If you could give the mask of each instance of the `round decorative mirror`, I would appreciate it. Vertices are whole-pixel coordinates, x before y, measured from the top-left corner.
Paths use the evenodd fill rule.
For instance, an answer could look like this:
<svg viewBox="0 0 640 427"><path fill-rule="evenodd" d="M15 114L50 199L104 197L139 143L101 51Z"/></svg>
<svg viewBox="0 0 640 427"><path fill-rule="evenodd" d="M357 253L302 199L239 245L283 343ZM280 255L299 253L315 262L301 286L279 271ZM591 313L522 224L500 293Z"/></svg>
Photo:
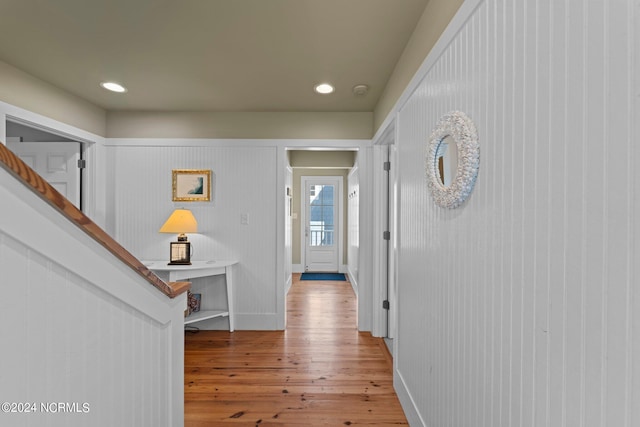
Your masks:
<svg viewBox="0 0 640 427"><path fill-rule="evenodd" d="M456 208L466 200L473 189L478 172L479 164L479 147L476 129L472 121L463 113L456 110L443 116L439 121L430 138L426 156L425 167L427 176L428 186L436 204L445 208Z"/></svg>

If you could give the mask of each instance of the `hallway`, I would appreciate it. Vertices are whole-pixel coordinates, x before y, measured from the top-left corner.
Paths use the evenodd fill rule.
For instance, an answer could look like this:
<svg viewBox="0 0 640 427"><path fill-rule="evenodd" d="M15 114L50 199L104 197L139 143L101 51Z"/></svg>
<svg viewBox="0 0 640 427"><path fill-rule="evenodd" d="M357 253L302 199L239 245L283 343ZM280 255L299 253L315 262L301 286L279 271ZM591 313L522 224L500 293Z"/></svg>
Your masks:
<svg viewBox="0 0 640 427"><path fill-rule="evenodd" d="M185 334L185 427L214 426L230 424L250 426L277 425L282 426L339 425L408 425L392 385L392 363L382 340L357 331L356 299L349 282L325 281L317 282L299 281L300 274L294 274L294 281L287 298L287 331L203 331Z"/></svg>

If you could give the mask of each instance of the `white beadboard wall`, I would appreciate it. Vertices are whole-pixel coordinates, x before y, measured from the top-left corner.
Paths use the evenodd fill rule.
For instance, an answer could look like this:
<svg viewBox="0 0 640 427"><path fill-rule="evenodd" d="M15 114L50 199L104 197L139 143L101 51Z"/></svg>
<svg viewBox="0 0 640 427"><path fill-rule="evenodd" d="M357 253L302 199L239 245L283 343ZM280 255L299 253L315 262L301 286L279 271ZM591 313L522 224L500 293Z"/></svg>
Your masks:
<svg viewBox="0 0 640 427"><path fill-rule="evenodd" d="M113 140L107 148L112 169L108 181L111 212L106 216L114 218L113 231L116 239L140 259L168 259L169 244L176 236L157 232L174 208L183 207L191 209L198 222L198 233L187 236L194 247L193 260L227 259L233 258L239 261L234 270L236 329L278 329L277 313L278 291L281 287L276 286L276 259L277 148L272 146L220 146L213 142L209 145L200 143L168 145L166 141L156 145L147 141L136 146L136 140L127 140L125 145ZM172 169L212 169L212 202L171 202L171 188ZM226 307L226 300L223 277L197 279L193 280L194 292L202 292L202 305L213 309ZM228 329L227 317L200 322L194 326L204 329ZM248 226L240 223L241 214L248 214Z"/></svg>
<svg viewBox="0 0 640 427"><path fill-rule="evenodd" d="M412 425L439 426L587 426L632 427L640 424L640 167L640 3L633 0L599 1L472 0L460 9L469 11L469 4L477 4L463 24L444 33L447 37L428 59L425 77L397 115L399 166L399 305L395 384ZM438 119L453 109L467 113L477 125L481 150L480 171L475 189L466 205L454 210L439 209L432 201L426 185L423 160L428 138Z"/></svg>
<svg viewBox="0 0 640 427"><path fill-rule="evenodd" d="M186 295L171 300L144 280L7 173L0 168L0 196L4 202L0 219L0 286L3 295L0 301L0 340L2 344L2 364L0 368L0 394L3 402L32 403L36 405L33 413L1 413L1 425L22 426L40 425L55 426L181 426L184 418L183 369L183 311ZM57 403L70 404L71 411L56 410ZM41 403L51 410L53 405L55 413L43 413Z"/></svg>
<svg viewBox="0 0 640 427"><path fill-rule="evenodd" d="M348 227L347 233L348 249L348 272L354 292L358 295L358 289L359 279L358 275L359 269L359 247L360 243L359 234L360 229L359 222L360 213L359 200L359 171L357 161L358 157L356 157L356 163L349 173L347 181Z"/></svg>
<svg viewBox="0 0 640 427"><path fill-rule="evenodd" d="M285 234L284 239L284 253L283 260L284 266L285 296L292 286L292 275L293 271L292 264L292 250L293 244L292 240L293 236L293 221L292 217L293 207L292 203L293 193L293 170L287 162L284 180L285 189L284 224L284 230ZM289 192L287 196L287 188Z"/></svg>

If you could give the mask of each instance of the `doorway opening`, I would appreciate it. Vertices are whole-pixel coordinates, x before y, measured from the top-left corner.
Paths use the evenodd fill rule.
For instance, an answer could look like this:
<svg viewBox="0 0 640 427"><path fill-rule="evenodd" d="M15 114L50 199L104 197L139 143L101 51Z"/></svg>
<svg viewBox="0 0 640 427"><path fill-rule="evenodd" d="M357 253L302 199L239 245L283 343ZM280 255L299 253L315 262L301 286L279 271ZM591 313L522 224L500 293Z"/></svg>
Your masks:
<svg viewBox="0 0 640 427"><path fill-rule="evenodd" d="M357 180L359 147L329 148L285 148L284 192L285 196L284 240L285 254L283 297L285 301L295 279L305 272L344 273L347 280L340 283L352 287L358 302L358 294L352 272L357 270L358 255L351 249L359 246L357 239L358 233L351 230L358 227L358 222L353 220L350 216L358 217L358 206L353 206L347 196L347 189ZM323 280L306 286L322 288Z"/></svg>
<svg viewBox="0 0 640 427"><path fill-rule="evenodd" d="M375 240L373 251L374 265L373 288L373 322L372 332L374 336L383 337L393 355L393 339L396 333L397 321L397 239L397 214L396 209L397 203L398 171L395 141L395 132L392 127L381 139L381 143L374 145L374 163L381 166L374 168L373 184L375 189L373 199L374 221L374 229L381 230L380 238Z"/></svg>
<svg viewBox="0 0 640 427"><path fill-rule="evenodd" d="M301 233L304 241L303 262L305 272L338 272L340 268L339 261L343 252L342 237L342 210L343 178L339 176L303 176L301 190L305 193L300 197L304 204L301 210L303 215L301 223L304 229Z"/></svg>
<svg viewBox="0 0 640 427"><path fill-rule="evenodd" d="M294 273L302 273L306 271L334 271L347 274L350 261L347 255L352 237L350 215L354 214L347 200L346 191L356 166L358 148L332 149L306 148L287 149L287 191L289 195L286 201L288 214L285 227L289 232L285 237L285 246L291 248L286 260L285 270ZM327 255L325 250L333 246L337 251L337 260L330 268L319 266L314 262L310 265L306 260L311 256L312 262L315 255ZM316 183L309 181L315 187L307 189L303 179L319 179L315 188ZM332 206L327 204L331 190L336 199ZM323 182L324 179L335 180L336 176L340 182ZM332 219L328 213L333 209L337 209ZM309 213L305 202L313 204ZM311 251L317 253L308 254L307 245ZM325 184L334 187L323 187Z"/></svg>
<svg viewBox="0 0 640 427"><path fill-rule="evenodd" d="M82 142L20 123L7 120L6 125L7 147L55 188L59 192L75 205L78 209L83 210L82 195L82 171L84 167Z"/></svg>

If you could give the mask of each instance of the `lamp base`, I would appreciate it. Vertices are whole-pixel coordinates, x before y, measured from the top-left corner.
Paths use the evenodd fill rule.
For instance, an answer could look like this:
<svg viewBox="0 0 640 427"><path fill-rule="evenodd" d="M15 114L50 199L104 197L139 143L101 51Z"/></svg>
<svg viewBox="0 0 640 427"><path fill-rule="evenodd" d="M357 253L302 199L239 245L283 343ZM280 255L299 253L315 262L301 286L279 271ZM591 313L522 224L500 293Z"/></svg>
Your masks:
<svg viewBox="0 0 640 427"><path fill-rule="evenodd" d="M185 242L170 242L170 261L168 265L191 265L191 245L189 241Z"/></svg>

